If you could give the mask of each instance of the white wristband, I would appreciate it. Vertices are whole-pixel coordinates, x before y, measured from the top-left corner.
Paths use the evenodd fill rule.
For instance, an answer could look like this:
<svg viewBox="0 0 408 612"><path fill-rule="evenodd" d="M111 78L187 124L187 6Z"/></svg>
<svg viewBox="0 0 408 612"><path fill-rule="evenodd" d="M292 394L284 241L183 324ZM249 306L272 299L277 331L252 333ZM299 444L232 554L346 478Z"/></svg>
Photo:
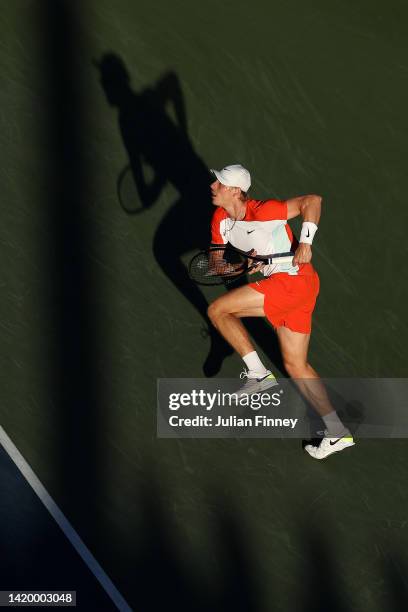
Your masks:
<svg viewBox="0 0 408 612"><path fill-rule="evenodd" d="M315 223L306 221L302 223L302 228L299 242L301 243L312 244L314 236L318 228L318 227Z"/></svg>

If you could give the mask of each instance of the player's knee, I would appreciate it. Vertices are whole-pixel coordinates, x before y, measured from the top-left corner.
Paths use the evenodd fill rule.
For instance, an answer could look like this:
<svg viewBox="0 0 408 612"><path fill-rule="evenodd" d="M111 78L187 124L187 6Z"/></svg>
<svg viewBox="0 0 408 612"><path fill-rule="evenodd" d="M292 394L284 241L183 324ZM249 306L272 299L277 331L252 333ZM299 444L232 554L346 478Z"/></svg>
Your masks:
<svg viewBox="0 0 408 612"><path fill-rule="evenodd" d="M218 299L208 306L207 313L208 316L211 321L215 321L219 315L219 308L217 303Z"/></svg>
<svg viewBox="0 0 408 612"><path fill-rule="evenodd" d="M209 319L214 322L215 321L221 316L225 313L225 309L223 307L222 301L221 299L217 299L209 305L207 312Z"/></svg>

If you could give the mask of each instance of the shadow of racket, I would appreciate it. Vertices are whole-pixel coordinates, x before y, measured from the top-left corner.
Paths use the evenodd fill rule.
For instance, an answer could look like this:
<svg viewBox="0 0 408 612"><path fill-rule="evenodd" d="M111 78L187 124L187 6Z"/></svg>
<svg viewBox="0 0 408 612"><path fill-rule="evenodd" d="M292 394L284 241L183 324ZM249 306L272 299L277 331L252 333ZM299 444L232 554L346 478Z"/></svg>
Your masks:
<svg viewBox="0 0 408 612"><path fill-rule="evenodd" d="M132 171L131 166L128 165L123 168L118 177L117 182L117 196L122 209L127 213L133 215L142 213L150 207L144 205L138 192ZM143 167L144 174L148 181L153 174L151 167L147 165Z"/></svg>

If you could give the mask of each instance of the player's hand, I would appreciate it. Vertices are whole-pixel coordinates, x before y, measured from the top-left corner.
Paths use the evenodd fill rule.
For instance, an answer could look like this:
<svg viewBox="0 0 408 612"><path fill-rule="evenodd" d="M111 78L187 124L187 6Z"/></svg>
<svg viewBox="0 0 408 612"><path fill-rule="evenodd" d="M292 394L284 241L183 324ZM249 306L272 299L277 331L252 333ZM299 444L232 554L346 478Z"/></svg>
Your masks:
<svg viewBox="0 0 408 612"><path fill-rule="evenodd" d="M312 258L312 252L311 245L304 243L300 243L295 253L293 260L293 265L305 264L310 262Z"/></svg>
<svg viewBox="0 0 408 612"><path fill-rule="evenodd" d="M249 274L254 274L261 271L264 265L266 265L262 262L259 262L259 263L249 270L248 271ZM256 256L257 252L253 249L248 253L251 255ZM249 266L251 266L255 263L257 263L253 261L255 260L249 259Z"/></svg>

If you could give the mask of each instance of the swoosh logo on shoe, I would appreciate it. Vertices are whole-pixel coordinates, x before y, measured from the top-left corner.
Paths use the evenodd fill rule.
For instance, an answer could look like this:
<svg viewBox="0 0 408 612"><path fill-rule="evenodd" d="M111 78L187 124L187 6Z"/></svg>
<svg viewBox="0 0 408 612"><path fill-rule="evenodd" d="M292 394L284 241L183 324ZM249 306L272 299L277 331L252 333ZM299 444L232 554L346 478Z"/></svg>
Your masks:
<svg viewBox="0 0 408 612"><path fill-rule="evenodd" d="M330 441L329 443L331 447L332 446L336 444L341 440L344 438L340 438L338 439L334 442Z"/></svg>

